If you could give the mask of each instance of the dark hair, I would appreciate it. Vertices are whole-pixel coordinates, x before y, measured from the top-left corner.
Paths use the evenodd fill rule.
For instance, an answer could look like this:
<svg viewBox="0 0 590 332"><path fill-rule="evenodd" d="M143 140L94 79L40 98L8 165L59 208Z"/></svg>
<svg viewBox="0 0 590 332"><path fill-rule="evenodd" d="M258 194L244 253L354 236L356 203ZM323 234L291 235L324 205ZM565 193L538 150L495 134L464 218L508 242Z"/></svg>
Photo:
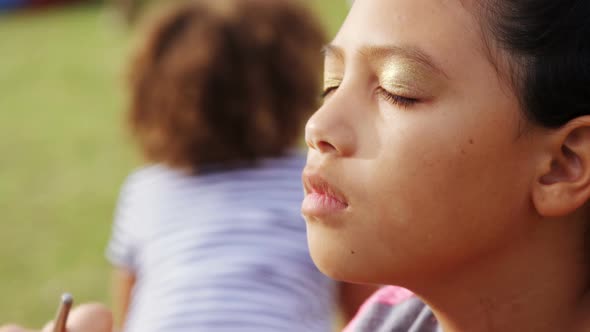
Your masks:
<svg viewBox="0 0 590 332"><path fill-rule="evenodd" d="M516 94L520 99L525 115L536 124L551 128L556 128L579 116L590 114L590 1L586 0L483 0L487 26L483 29L488 31L498 46L508 54Z"/></svg>
<svg viewBox="0 0 590 332"><path fill-rule="evenodd" d="M282 154L296 143L306 120L316 108L321 80L322 56L320 51L324 41L323 30L307 8L295 1L243 0L194 0L174 8L171 12L157 20L149 32L145 43L131 63L130 79L131 103L128 114L130 128L148 161L166 164L173 167L196 171L204 163L226 163L248 161Z"/></svg>
<svg viewBox="0 0 590 332"><path fill-rule="evenodd" d="M507 52L509 66L512 70L511 80L521 103L525 116L534 123L550 128L557 128L577 117L590 114L590 0L487 0L486 8L488 19L488 31L502 49ZM588 226L585 236L586 253L590 253L590 228ZM590 255L585 259L590 266Z"/></svg>

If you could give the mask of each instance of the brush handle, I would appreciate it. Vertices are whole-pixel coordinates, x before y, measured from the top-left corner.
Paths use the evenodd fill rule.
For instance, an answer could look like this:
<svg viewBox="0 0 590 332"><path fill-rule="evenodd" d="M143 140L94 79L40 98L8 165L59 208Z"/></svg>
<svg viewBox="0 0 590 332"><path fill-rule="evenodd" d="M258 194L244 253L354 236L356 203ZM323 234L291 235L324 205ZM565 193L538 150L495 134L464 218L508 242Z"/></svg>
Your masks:
<svg viewBox="0 0 590 332"><path fill-rule="evenodd" d="M68 316L73 303L73 297L68 293L64 293L61 298L59 307L56 315L53 332L66 332L66 325Z"/></svg>

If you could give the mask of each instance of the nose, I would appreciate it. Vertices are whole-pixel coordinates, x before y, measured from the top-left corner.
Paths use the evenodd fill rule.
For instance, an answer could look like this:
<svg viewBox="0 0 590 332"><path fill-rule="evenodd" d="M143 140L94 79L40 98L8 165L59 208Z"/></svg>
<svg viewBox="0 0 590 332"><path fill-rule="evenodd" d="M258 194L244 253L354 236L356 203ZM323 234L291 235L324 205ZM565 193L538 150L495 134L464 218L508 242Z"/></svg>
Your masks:
<svg viewBox="0 0 590 332"><path fill-rule="evenodd" d="M355 135L350 112L344 105L337 103L335 95L331 100L326 102L308 121L305 128L305 139L308 147L323 154L331 154L346 157L354 154L355 146Z"/></svg>

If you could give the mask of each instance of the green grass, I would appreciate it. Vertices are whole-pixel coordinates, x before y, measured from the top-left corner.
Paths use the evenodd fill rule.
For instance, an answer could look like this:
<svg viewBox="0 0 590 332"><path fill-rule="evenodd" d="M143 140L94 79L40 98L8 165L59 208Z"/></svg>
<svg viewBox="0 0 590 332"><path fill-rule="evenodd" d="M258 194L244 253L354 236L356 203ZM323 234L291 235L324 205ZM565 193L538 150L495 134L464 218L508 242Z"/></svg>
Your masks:
<svg viewBox="0 0 590 332"><path fill-rule="evenodd" d="M109 267L102 255L109 234L114 205L120 184L128 172L138 164L133 148L124 134L122 123L124 99L121 75L129 41L129 34L115 27L98 5L89 5L53 9L34 13L17 13L0 15L0 152L0 318L0 322L16 321L35 327L53 316L60 293L64 290L72 291L78 302L91 301L108 302ZM335 32L346 12L345 0L322 0L312 2L322 16L331 35Z"/></svg>

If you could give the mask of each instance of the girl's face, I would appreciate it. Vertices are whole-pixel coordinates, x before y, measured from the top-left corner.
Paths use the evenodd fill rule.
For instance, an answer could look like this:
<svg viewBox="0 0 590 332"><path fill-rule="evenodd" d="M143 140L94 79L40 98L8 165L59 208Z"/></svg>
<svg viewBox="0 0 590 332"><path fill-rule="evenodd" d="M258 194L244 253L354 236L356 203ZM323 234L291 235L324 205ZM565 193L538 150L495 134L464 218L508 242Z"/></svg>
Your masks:
<svg viewBox="0 0 590 332"><path fill-rule="evenodd" d="M516 97L491 60L472 4L464 0L357 0L336 38L326 47L325 78L326 99L324 104L309 121L306 128L306 139L309 149L307 166L304 175L306 196L301 209L307 221L309 243L313 259L322 271L335 278L350 281L406 285L442 275L499 249L530 229L534 213L530 198L530 184L534 179L530 171L534 157L536 129L527 128L526 134L519 135L527 122L522 118Z"/></svg>

